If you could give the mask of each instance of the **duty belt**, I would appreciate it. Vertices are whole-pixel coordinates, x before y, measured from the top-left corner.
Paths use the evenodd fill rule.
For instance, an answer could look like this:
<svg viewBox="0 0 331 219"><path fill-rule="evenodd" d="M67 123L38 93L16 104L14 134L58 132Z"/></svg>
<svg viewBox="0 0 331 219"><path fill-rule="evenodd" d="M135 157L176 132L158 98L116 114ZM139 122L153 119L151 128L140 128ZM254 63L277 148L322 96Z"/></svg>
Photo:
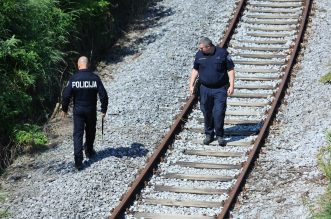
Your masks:
<svg viewBox="0 0 331 219"><path fill-rule="evenodd" d="M221 84L211 85L207 85L202 83L202 85L208 88L212 88L215 89L219 88L226 87L227 84Z"/></svg>

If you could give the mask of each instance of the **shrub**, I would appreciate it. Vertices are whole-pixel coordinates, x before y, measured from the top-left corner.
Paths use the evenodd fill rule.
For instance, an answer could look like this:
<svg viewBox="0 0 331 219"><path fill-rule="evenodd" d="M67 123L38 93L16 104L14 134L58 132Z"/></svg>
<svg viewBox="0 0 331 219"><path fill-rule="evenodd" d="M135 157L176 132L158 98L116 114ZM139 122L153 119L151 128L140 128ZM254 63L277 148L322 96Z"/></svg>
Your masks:
<svg viewBox="0 0 331 219"><path fill-rule="evenodd" d="M36 139L43 139L41 132L36 130L33 125L28 126L34 131L25 130L24 125L19 126L15 125L24 123L35 124L41 124L47 120L53 107L59 101L63 84L68 79L69 73L75 69L75 64L79 55L87 55L94 64L117 39L124 28L131 20L146 8L150 0L28 0L19 1L7 0L0 0L0 122L0 172L15 156L15 149L12 145L20 144L27 148L41 145Z"/></svg>
<svg viewBox="0 0 331 219"><path fill-rule="evenodd" d="M47 138L45 134L44 134L39 126L30 124L22 124L24 125L19 125L15 126L14 131L14 136L15 142L16 142L22 147L23 151L28 152L33 152L44 148L46 143L47 143Z"/></svg>
<svg viewBox="0 0 331 219"><path fill-rule="evenodd" d="M56 95L59 95L54 91L58 90L60 74L61 70L60 65L63 61L64 54L61 50L68 42L67 38L69 34L67 30L71 24L71 17L60 10L56 7L55 1L51 0L32 0L22 1L2 0L0 4L0 72L2 79L0 82L0 102L1 106L0 113L0 136L10 135L14 124L20 121L33 120L37 121L46 117L47 106L51 106Z"/></svg>
<svg viewBox="0 0 331 219"><path fill-rule="evenodd" d="M17 132L17 126L15 129L15 124L24 123L41 123L45 121L47 117L47 113L59 95L61 80L62 68L65 56L64 49L68 42L69 34L68 30L72 24L72 18L57 7L57 1L51 0L26 0L22 1L0 0L0 74L1 76L0 85L0 169L8 164L7 157L12 158L12 149L9 145L14 143L10 136L28 136Z"/></svg>

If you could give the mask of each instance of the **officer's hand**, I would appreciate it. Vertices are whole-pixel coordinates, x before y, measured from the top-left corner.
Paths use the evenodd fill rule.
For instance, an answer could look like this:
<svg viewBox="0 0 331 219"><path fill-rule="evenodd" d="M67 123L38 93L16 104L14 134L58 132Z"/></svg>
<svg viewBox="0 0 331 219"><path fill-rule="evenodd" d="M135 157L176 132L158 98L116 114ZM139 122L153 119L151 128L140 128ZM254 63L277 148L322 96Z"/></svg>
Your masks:
<svg viewBox="0 0 331 219"><path fill-rule="evenodd" d="M232 86L230 86L227 91L228 96L231 96L234 92L234 87Z"/></svg>
<svg viewBox="0 0 331 219"><path fill-rule="evenodd" d="M102 114L101 117L102 115L102 119L104 119L106 115L106 113L100 113Z"/></svg>
<svg viewBox="0 0 331 219"><path fill-rule="evenodd" d="M190 91L190 95L193 95L194 90L194 86L190 85L189 89Z"/></svg>
<svg viewBox="0 0 331 219"><path fill-rule="evenodd" d="M67 113L63 111L61 113L61 117L62 119L67 117Z"/></svg>

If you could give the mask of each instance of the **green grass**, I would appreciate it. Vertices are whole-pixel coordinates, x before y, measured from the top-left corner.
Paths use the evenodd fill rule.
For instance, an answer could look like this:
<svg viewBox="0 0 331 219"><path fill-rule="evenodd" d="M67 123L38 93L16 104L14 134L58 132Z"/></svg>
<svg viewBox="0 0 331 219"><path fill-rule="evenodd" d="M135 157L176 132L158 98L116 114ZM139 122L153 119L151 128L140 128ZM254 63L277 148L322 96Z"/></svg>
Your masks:
<svg viewBox="0 0 331 219"><path fill-rule="evenodd" d="M5 210L0 208L0 218L5 218L10 216L9 212L7 211L9 210ZM0 188L0 204L4 202L5 200L5 193L2 192L1 187Z"/></svg>
<svg viewBox="0 0 331 219"><path fill-rule="evenodd" d="M331 72L328 72L328 73L321 77L320 81L323 83L331 83Z"/></svg>
<svg viewBox="0 0 331 219"><path fill-rule="evenodd" d="M331 83L331 71L329 71L329 72L322 76L320 80L322 83ZM330 69L331 65L328 65L328 69L329 67Z"/></svg>
<svg viewBox="0 0 331 219"><path fill-rule="evenodd" d="M319 212L315 212L312 218L315 219L330 219L331 217L331 132L327 132L327 139L328 145L320 150L318 157L318 162L320 167L324 173L328 180L328 187L326 193L321 197L320 202L320 207Z"/></svg>
<svg viewBox="0 0 331 219"><path fill-rule="evenodd" d="M10 216L9 212L7 210L3 211L1 209L0 214L0 218L6 218Z"/></svg>

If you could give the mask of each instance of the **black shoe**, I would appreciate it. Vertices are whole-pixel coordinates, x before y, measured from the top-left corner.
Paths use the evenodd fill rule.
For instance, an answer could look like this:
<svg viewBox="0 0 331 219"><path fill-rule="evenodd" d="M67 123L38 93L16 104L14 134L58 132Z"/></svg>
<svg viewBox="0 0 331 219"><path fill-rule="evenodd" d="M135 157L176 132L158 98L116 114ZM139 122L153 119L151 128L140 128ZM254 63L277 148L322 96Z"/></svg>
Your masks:
<svg viewBox="0 0 331 219"><path fill-rule="evenodd" d="M84 160L80 157L75 157L74 161L75 159L75 167L78 171L82 170L84 166L83 165L82 160Z"/></svg>
<svg viewBox="0 0 331 219"><path fill-rule="evenodd" d="M75 168L79 171L83 170L84 167L82 163L75 163Z"/></svg>
<svg viewBox="0 0 331 219"><path fill-rule="evenodd" d="M90 150L85 149L85 153L86 157L90 159L94 157L96 155L96 151L94 149Z"/></svg>
<svg viewBox="0 0 331 219"><path fill-rule="evenodd" d="M224 138L220 136L217 136L217 140L220 146L226 146L226 142Z"/></svg>
<svg viewBox="0 0 331 219"><path fill-rule="evenodd" d="M92 147L88 147L86 143L86 141L83 146L84 147L85 155L86 157L90 159L91 158L96 155L96 151L93 149L93 145Z"/></svg>
<svg viewBox="0 0 331 219"><path fill-rule="evenodd" d="M214 137L210 135L206 135L205 139L203 141L204 146L205 145L209 145L214 139Z"/></svg>

